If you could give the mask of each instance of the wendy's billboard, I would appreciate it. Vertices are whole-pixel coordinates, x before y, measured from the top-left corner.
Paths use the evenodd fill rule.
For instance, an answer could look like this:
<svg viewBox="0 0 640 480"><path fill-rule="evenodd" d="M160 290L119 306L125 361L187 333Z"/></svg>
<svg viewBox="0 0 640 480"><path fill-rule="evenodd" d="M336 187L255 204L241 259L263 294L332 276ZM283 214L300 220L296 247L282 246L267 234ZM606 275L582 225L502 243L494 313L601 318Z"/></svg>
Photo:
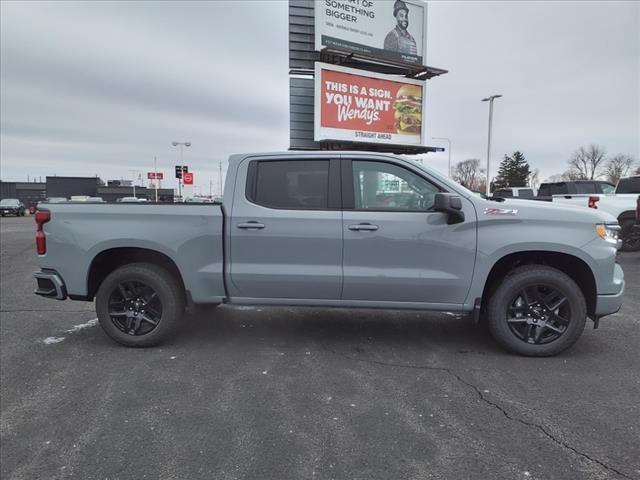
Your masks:
<svg viewBox="0 0 640 480"><path fill-rule="evenodd" d="M330 140L401 145L422 145L425 138L424 127L424 107L425 103L424 88L425 82L406 78L402 78L320 63L316 63L315 70L314 125L314 141Z"/></svg>

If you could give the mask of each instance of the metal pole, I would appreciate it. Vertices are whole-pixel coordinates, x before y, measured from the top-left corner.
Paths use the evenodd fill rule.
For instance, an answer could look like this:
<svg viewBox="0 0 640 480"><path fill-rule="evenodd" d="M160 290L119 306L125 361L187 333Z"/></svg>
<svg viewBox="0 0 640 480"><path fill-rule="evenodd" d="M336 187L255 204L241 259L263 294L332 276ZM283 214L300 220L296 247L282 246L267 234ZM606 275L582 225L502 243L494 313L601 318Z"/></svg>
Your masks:
<svg viewBox="0 0 640 480"><path fill-rule="evenodd" d="M219 194L222 198L223 193L222 190L222 160L220 160L219 163Z"/></svg>
<svg viewBox="0 0 640 480"><path fill-rule="evenodd" d="M499 94L497 95L493 95L489 97L482 99L482 102L489 101L490 105L489 112L488 133L487 156L486 181L486 195L489 196L490 194L490 155L491 147L492 125L493 101L497 98L503 97Z"/></svg>
<svg viewBox="0 0 640 480"><path fill-rule="evenodd" d="M182 197L182 177L184 174L184 172L182 172L183 160L183 146L184 145L180 144L180 157L181 159L180 164L181 176L178 180L179 188L179 193L180 201L185 201Z"/></svg>
<svg viewBox="0 0 640 480"><path fill-rule="evenodd" d="M157 158L158 157L154 156L154 174L155 180L154 184L155 188L155 201L157 204L158 200L158 187L157 168Z"/></svg>
<svg viewBox="0 0 640 480"><path fill-rule="evenodd" d="M443 137L432 137L433 140L442 140L447 141L448 145L448 178L451 178L451 142L449 138Z"/></svg>
<svg viewBox="0 0 640 480"><path fill-rule="evenodd" d="M486 197L490 196L490 157L491 145L492 123L492 119L493 103L494 99L492 96L490 100L488 131L487 161L486 174Z"/></svg>

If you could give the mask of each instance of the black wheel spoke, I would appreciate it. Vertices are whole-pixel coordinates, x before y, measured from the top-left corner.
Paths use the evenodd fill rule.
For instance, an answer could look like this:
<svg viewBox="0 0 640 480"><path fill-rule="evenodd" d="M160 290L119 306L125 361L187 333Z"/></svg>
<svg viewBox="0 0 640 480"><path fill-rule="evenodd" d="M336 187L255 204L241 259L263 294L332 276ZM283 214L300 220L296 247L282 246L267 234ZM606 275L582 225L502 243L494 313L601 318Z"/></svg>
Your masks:
<svg viewBox="0 0 640 480"><path fill-rule="evenodd" d="M548 319L559 324L563 326L565 326L569 324L569 320L555 313L551 313Z"/></svg>
<svg viewBox="0 0 640 480"><path fill-rule="evenodd" d="M541 336L545 327L541 325L537 325L535 328L534 337L533 336L534 343L538 344L540 341Z"/></svg>
<svg viewBox="0 0 640 480"><path fill-rule="evenodd" d="M129 335L138 336L147 334L156 328L162 317L163 305L158 293L148 284L135 280L127 280L119 283L113 290L109 299L108 308L111 320L118 329Z"/></svg>

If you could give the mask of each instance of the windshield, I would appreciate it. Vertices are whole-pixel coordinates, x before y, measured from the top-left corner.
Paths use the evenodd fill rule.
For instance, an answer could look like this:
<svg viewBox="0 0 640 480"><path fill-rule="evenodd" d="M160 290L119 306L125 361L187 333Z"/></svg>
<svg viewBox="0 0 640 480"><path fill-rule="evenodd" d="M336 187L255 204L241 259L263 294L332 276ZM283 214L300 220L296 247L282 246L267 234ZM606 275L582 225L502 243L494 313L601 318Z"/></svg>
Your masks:
<svg viewBox="0 0 640 480"><path fill-rule="evenodd" d="M19 200L15 199L2 199L0 202L1 205L12 206L18 206L19 204Z"/></svg>

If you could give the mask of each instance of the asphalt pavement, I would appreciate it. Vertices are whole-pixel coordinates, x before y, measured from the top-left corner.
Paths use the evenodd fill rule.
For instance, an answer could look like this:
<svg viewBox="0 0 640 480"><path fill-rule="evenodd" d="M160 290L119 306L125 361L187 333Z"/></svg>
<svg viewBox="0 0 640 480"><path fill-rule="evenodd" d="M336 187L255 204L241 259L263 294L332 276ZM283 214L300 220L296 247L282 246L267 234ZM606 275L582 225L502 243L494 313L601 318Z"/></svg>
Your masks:
<svg viewBox="0 0 640 480"><path fill-rule="evenodd" d="M115 344L98 327L93 303L49 300L32 295L36 262L33 218L4 218L0 222L0 476L5 479L432 479L640 479L640 252L619 255L629 286L621 312L604 319L595 331L590 320L583 336L572 349L554 358L525 358L504 353L484 330L455 315L366 310L254 307L221 307L185 317L185 331L167 344L151 349L128 349Z"/></svg>

